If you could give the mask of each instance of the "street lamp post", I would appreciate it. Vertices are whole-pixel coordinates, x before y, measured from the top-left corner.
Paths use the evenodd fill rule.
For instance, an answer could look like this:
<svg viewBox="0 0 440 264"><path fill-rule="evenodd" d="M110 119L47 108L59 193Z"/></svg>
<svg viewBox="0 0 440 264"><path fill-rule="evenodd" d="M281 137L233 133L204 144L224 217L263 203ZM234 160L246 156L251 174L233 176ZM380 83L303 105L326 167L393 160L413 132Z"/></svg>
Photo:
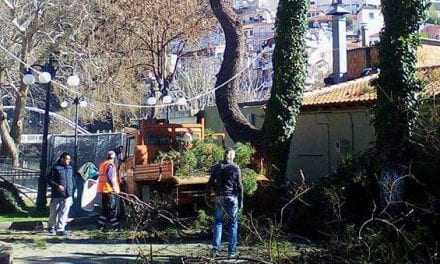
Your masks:
<svg viewBox="0 0 440 264"><path fill-rule="evenodd" d="M74 165L73 163L74 172L76 175L78 168L78 126L79 122L78 107L85 108L87 105L87 101L83 100L81 97L77 96L73 99L72 104L75 105L75 121L74 142ZM66 101L61 102L61 107L66 108L70 104ZM69 83L69 78L67 83L71 86L77 86L76 83L70 82ZM79 83L79 78L78 80L78 85Z"/></svg>
<svg viewBox="0 0 440 264"><path fill-rule="evenodd" d="M34 78L33 72L36 67L40 68L43 72L38 72L38 83L46 86L46 95L43 130L42 147L41 153L40 168L40 176L38 182L38 189L37 200L36 204L38 209L42 210L46 209L47 201L47 181L48 151L48 142L50 119L50 97L52 89L52 81L55 77L56 73L56 69L53 65L54 61L53 57L51 56L46 64L42 65L36 64L32 65L24 75L22 80L25 85L31 85L36 83L35 76ZM76 76L70 76L68 79L68 85L75 86L79 84L79 78Z"/></svg>
<svg viewBox="0 0 440 264"><path fill-rule="evenodd" d="M61 104L61 108L66 108L70 105L75 105L75 119L74 142L73 167L74 175L77 176L78 174L78 133L79 117L78 113L79 113L78 108L84 108L87 106L87 102L80 96L76 96L74 99L64 100ZM74 215L79 216L81 213L80 198L78 198L82 192L82 183L79 177L75 177L76 188L78 196L74 197L72 211ZM68 78L67 82L69 86L78 86L80 82L78 76L72 76Z"/></svg>
<svg viewBox="0 0 440 264"><path fill-rule="evenodd" d="M40 167L40 176L38 181L37 208L40 209L45 209L47 202L46 196L47 190L47 163L48 141L48 137L50 118L49 114L50 112L50 95L52 88L51 80L55 77L56 71L53 65L54 60L53 57L50 57L48 62L43 65L36 64L32 65L30 69L24 74L23 79L23 83L27 85L31 85L35 83L35 79L32 73L31 69L38 67L44 72L39 73L38 78L38 83L46 86L46 95L44 120L43 131L42 145Z"/></svg>

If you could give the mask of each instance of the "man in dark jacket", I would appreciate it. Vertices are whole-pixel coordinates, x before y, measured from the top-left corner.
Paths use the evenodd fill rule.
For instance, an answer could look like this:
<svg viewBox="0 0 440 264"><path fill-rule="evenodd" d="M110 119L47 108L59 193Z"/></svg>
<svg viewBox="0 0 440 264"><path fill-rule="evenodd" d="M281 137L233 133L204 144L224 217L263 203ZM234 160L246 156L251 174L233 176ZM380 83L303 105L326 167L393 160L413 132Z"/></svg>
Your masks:
<svg viewBox="0 0 440 264"><path fill-rule="evenodd" d="M48 222L48 227L51 234L66 235L65 227L67 223L68 216L70 208L73 202L72 198L73 194L73 170L70 164L71 160L69 153L65 152L61 154L61 155L57 163L53 167L49 177L49 184L51 187L51 193L50 214Z"/></svg>
<svg viewBox="0 0 440 264"><path fill-rule="evenodd" d="M235 151L229 148L225 153L225 160L213 166L211 172L211 176L209 180L208 186L214 187L216 199L215 206L215 222L213 230L213 239L212 243L213 247L212 252L213 257L215 257L220 249L224 216L226 215L228 222L229 235L228 252L229 257L236 257L236 250L238 226L238 212L243 206L243 188L240 168L233 162L235 157Z"/></svg>

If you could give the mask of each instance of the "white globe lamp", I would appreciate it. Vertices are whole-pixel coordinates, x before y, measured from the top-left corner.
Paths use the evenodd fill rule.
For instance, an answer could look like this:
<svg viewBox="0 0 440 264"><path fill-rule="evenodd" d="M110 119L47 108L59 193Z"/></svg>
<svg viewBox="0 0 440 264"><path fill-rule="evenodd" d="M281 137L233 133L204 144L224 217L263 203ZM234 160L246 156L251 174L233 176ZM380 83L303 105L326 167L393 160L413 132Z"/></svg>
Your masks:
<svg viewBox="0 0 440 264"><path fill-rule="evenodd" d="M185 97L181 97L177 99L176 104L182 106L187 105L187 101Z"/></svg>
<svg viewBox="0 0 440 264"><path fill-rule="evenodd" d="M157 99L154 97L149 97L146 102L147 102L147 104L151 106L156 104L157 103Z"/></svg>
<svg viewBox="0 0 440 264"><path fill-rule="evenodd" d="M32 73L26 73L25 75L24 73L23 79L23 83L27 85L31 85L35 83L35 78Z"/></svg>
<svg viewBox="0 0 440 264"><path fill-rule="evenodd" d="M63 101L63 103L62 101L60 105L61 107L62 108L67 108L68 106L68 102L67 101Z"/></svg>
<svg viewBox="0 0 440 264"><path fill-rule="evenodd" d="M81 101L80 100L79 105L81 108L86 108L88 104L87 101Z"/></svg>
<svg viewBox="0 0 440 264"><path fill-rule="evenodd" d="M172 98L170 95L165 95L167 96L164 96L162 100L164 104L171 104L173 99Z"/></svg>
<svg viewBox="0 0 440 264"><path fill-rule="evenodd" d="M49 83L51 81L51 77L50 73L46 72L43 72L39 74L38 79L40 83L45 84Z"/></svg>
<svg viewBox="0 0 440 264"><path fill-rule="evenodd" d="M79 86L80 82L80 80L78 76L77 75L73 75L73 76L68 77L67 82L68 85L72 87L76 87Z"/></svg>

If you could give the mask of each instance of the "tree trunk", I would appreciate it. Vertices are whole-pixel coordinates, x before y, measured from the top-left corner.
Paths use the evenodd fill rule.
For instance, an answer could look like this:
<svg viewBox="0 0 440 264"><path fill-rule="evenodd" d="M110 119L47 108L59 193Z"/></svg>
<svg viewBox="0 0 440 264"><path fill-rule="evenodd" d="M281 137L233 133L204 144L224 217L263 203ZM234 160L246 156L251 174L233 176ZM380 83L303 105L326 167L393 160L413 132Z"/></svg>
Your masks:
<svg viewBox="0 0 440 264"><path fill-rule="evenodd" d="M28 87L21 79L19 90L16 97L15 106L14 116L11 129L11 136L14 140L18 149L21 142L21 136L23 132L25 111L27 101L28 91ZM23 37L23 41L21 51L21 57L20 55L22 61L27 61L28 47L28 37L27 35ZM19 69L21 73L24 73L27 67L21 63Z"/></svg>
<svg viewBox="0 0 440 264"><path fill-rule="evenodd" d="M19 167L19 152L18 148L10 134L8 122L7 124L7 115L3 108L3 104L0 100L0 136L2 140L2 148L5 148L7 152L10 156L12 160L12 165L15 167Z"/></svg>
<svg viewBox="0 0 440 264"><path fill-rule="evenodd" d="M215 94L217 107L221 118L230 137L235 141L239 141L250 142L257 147L261 146L262 140L261 141L262 133L252 125L241 112L238 105L239 91L239 78L236 78L222 87L216 90ZM222 64L219 73L217 74L216 87L221 85L229 80L239 72L243 46L243 41L241 27L240 23L235 14L231 6L225 3L229 1L215 0L209 0L214 14L220 23L223 29L226 41L226 45Z"/></svg>
<svg viewBox="0 0 440 264"><path fill-rule="evenodd" d="M397 185L389 192L396 192L389 195L393 199L400 199L403 181L399 180L407 173L412 156L411 145L411 130L416 118L418 101L415 94L422 89L422 84L416 77L417 47L420 43L418 35L419 29L424 19L424 12L426 5L426 0L383 0L382 5L385 25L379 46L381 72L377 82L377 98L375 126L377 136L376 147L381 165L381 197L387 197L384 186L391 185L394 181Z"/></svg>
<svg viewBox="0 0 440 264"><path fill-rule="evenodd" d="M270 165L269 172L270 176L276 179L279 186L284 183L291 138L295 129L296 121L302 101L303 92L306 76L306 67L307 63L304 43L304 39L307 23L308 0L280 0L277 16L276 29L276 45L273 58L274 72L274 82L271 92L271 97L268 104L263 129L259 130L252 126L241 112L237 101L239 97L239 78L235 79L216 91L216 103L221 118L230 137L235 141L247 141L264 153ZM229 80L238 74L242 52L243 39L239 20L237 20L233 9L224 3L228 1L210 0L211 6L214 13L221 25L225 34L226 46L222 65L217 77L216 87Z"/></svg>
<svg viewBox="0 0 440 264"><path fill-rule="evenodd" d="M266 112L263 128L264 133L266 136L266 146L268 153L269 160L272 165L269 169L272 177L279 181L279 185L285 182L285 175L292 137L295 130L297 118L299 114L302 103L303 94L307 72L307 59L304 41L307 25L308 0L280 0L277 12L275 42L276 44L273 56L274 73L272 89Z"/></svg>

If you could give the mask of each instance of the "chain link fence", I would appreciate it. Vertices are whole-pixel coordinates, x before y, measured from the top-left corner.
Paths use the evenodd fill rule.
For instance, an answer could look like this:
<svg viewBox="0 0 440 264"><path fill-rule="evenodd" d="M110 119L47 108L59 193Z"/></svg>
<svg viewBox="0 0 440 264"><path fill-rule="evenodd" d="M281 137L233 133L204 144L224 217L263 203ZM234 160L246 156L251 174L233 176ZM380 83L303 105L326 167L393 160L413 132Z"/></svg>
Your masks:
<svg viewBox="0 0 440 264"><path fill-rule="evenodd" d="M87 162L92 162L97 165L104 160L105 160L107 152L111 150L115 150L118 146L124 145L125 137L125 133L107 133L101 134L78 135L78 143L77 156L78 160L77 169ZM49 140L49 144L48 163L49 167L55 163L63 152L69 152L73 158L75 146L74 143L75 139L74 135L52 135Z"/></svg>

